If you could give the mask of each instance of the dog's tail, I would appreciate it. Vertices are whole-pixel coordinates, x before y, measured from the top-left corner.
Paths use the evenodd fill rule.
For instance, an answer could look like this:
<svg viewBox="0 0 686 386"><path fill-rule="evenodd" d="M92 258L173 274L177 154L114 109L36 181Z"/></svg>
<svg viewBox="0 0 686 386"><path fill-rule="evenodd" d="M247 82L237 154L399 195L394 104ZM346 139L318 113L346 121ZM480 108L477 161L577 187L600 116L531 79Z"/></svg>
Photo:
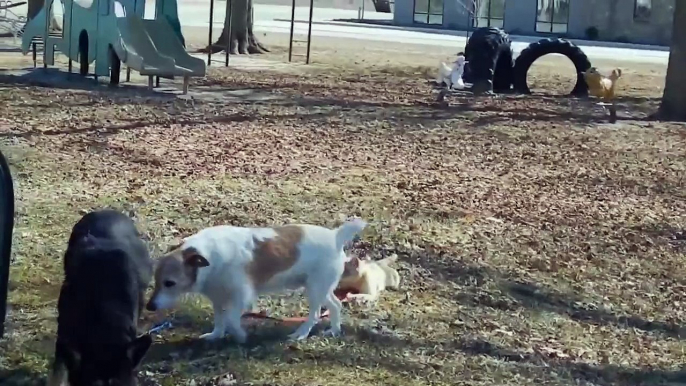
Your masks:
<svg viewBox="0 0 686 386"><path fill-rule="evenodd" d="M344 246L349 242L353 241L354 237L363 230L367 226L367 222L359 218L355 218L347 221L340 226L335 230L336 234L336 246L338 250L343 250Z"/></svg>

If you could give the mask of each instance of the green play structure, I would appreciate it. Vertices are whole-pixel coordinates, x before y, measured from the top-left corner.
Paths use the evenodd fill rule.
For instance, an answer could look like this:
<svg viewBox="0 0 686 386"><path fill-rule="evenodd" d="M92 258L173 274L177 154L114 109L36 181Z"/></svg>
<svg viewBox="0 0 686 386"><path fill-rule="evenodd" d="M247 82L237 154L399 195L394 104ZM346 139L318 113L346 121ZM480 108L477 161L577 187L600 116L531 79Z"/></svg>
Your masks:
<svg viewBox="0 0 686 386"><path fill-rule="evenodd" d="M176 0L156 0L156 18L152 20L144 20L145 0L95 0L86 7L73 0L63 0L64 10L62 36L55 36L49 32L49 16L55 0L46 0L45 6L36 17L27 23L22 38L22 51L26 55L38 39L44 42L43 60L45 65L54 65L55 50L62 52L70 59L79 63L80 74L86 76L91 63L95 62L94 76L110 76L110 84L118 84L122 64L148 78L148 87L153 88L153 78L168 78L183 77L184 81L183 92L187 94L189 77L204 77L206 73L206 65L203 59L196 58L186 53L184 40L180 28Z"/></svg>

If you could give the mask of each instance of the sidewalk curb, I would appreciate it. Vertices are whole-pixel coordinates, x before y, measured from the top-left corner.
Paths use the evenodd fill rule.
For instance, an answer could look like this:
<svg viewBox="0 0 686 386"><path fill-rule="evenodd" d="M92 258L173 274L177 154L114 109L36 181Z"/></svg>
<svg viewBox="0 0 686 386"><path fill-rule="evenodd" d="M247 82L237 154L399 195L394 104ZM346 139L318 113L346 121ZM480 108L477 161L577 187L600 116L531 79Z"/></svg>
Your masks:
<svg viewBox="0 0 686 386"><path fill-rule="evenodd" d="M333 20L327 20L323 21L313 21L312 24L323 25L334 25L352 27L369 28L374 29L379 28L412 32L420 32L452 36L463 37L467 37L467 31L463 31L449 30L437 28L405 27L405 26L391 25L377 21L360 22ZM569 38L568 40L577 45L593 47L659 51L670 52L670 47L665 46L630 43L611 42L603 41L592 41L580 39ZM513 42L524 43L532 43L546 38L542 36L510 35ZM285 22L290 22L290 19L275 18L274 21ZM307 24L308 20L295 20L296 23L303 23Z"/></svg>

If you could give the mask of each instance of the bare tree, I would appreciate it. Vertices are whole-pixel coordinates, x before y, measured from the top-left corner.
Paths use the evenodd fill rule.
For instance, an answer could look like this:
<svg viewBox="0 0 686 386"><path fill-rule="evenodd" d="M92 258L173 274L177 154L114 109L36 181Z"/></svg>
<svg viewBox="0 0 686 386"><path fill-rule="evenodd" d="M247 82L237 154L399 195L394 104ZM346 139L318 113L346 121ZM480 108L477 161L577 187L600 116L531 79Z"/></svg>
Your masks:
<svg viewBox="0 0 686 386"><path fill-rule="evenodd" d="M225 50L228 42L232 54L252 54L270 52L267 48L257 40L253 30L253 0L225 0L232 1L231 9L231 13L226 15L222 32L217 41L205 50L210 50L214 53Z"/></svg>
<svg viewBox="0 0 686 386"><path fill-rule="evenodd" d="M456 0L461 7L466 10L469 16L472 21L473 28L479 28L479 16L481 15L482 7L489 2L487 0Z"/></svg>
<svg viewBox="0 0 686 386"><path fill-rule="evenodd" d="M658 115L662 119L680 121L686 121L686 94L684 91L686 88L686 1L676 1L674 5L674 11L672 31L672 41L666 77L665 87L661 104Z"/></svg>

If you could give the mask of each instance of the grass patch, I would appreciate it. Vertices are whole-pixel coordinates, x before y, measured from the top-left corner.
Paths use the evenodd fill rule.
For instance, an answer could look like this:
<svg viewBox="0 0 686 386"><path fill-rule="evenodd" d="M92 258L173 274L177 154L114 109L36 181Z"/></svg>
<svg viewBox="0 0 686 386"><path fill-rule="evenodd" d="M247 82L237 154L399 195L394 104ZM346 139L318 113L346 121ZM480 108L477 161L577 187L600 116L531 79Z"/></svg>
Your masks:
<svg viewBox="0 0 686 386"><path fill-rule="evenodd" d="M172 314L176 327L160 335L141 373L145 384L175 385L209 381L230 371L243 382L258 385L348 384L402 385L564 385L575 384L634 385L684 381L683 293L686 204L683 187L686 140L683 126L641 120L657 104L650 74L629 72L620 102L627 112L617 125L608 125L590 101L545 96L482 98L453 97L448 106L434 106L428 85L412 71L388 70L357 75L338 69L320 69L312 74L217 72L196 86L256 87L286 97L268 102L183 101L100 91L57 90L12 84L0 85L0 138L14 168L19 198L7 339L1 343L0 374L12 384L36 384L43 378L52 355L57 291L61 281L61 259L71 227L83 213L93 208L112 207L133 215L155 255L175 238L214 224L266 225L303 222L332 226L348 215L361 215L373 223L357 247L376 257L392 252L400 255L401 291L385 293L377 308L345 310L345 336L339 339L314 338L294 345L283 340L294 327L265 322L251 327L252 344L241 348L229 340L211 345L195 338L212 327L207 301L193 297ZM303 314L301 295L284 294L261 299L260 306L279 316ZM538 84L554 83L555 78L538 69Z"/></svg>

